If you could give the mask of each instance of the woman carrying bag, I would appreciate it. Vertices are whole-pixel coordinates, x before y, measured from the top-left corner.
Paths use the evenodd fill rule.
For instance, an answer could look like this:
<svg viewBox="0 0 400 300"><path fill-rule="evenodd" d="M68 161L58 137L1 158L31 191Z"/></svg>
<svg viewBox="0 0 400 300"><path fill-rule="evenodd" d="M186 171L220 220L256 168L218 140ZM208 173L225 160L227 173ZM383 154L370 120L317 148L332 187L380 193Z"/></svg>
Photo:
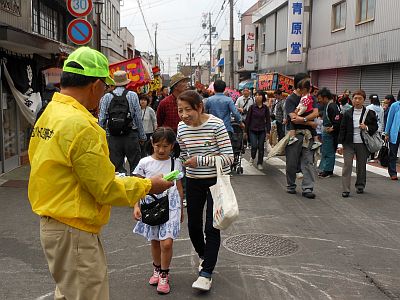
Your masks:
<svg viewBox="0 0 400 300"><path fill-rule="evenodd" d="M190 239L199 257L199 276L192 286L196 290L209 291L212 283L212 274L217 262L220 243L220 231L213 227L213 198L209 188L217 183L217 156L220 160L222 171L225 175L230 172L230 167L233 162L233 151L228 133L222 120L203 112L203 103L200 95L194 91L187 91L179 95L177 102L179 116L182 121L178 126L177 139L181 149L181 158L186 168L186 190L188 225ZM203 219L204 206L206 206L205 230Z"/></svg>
<svg viewBox="0 0 400 300"><path fill-rule="evenodd" d="M362 131L364 131L370 135L374 135L378 128L377 118L375 112L371 110L367 111L364 105L366 94L362 89L353 93L352 104L353 102L353 107L345 112L341 123L338 141L338 153L343 154L344 162L344 166L342 172L342 186L343 188L342 197L348 198L350 194L351 177L353 166L353 158L356 157L356 164L357 174L355 186L357 194L363 194L366 184L366 166L368 157L370 154L365 144Z"/></svg>

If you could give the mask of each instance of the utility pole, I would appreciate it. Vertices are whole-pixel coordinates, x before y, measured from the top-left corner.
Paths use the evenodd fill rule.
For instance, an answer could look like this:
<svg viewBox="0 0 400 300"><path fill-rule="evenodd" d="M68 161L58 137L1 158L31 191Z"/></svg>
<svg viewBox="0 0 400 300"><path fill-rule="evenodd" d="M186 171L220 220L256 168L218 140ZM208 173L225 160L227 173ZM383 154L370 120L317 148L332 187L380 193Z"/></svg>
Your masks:
<svg viewBox="0 0 400 300"><path fill-rule="evenodd" d="M233 0L229 0L230 10L230 42L229 46L230 58L230 66L229 81L229 85L231 88L235 88L234 75L234 34L233 15Z"/></svg>
<svg viewBox="0 0 400 300"><path fill-rule="evenodd" d="M209 46L209 53L210 51L209 58L209 66L208 71L209 83L211 83L211 77L212 57L212 38L216 38L218 35L216 31L216 27L212 27L211 16L211 12L203 14L202 28L205 30L206 28L208 29L208 33L204 34L205 41L208 37L208 43L206 44L200 44L200 46L207 45ZM207 15L208 17L208 22L207 19Z"/></svg>
<svg viewBox="0 0 400 300"><path fill-rule="evenodd" d="M190 84L192 87L192 45L190 42L189 47L189 58L190 74Z"/></svg>
<svg viewBox="0 0 400 300"><path fill-rule="evenodd" d="M212 29L211 16L211 12L209 12L209 45L210 57L209 74L209 83L211 83L211 75L212 59Z"/></svg>
<svg viewBox="0 0 400 300"><path fill-rule="evenodd" d="M182 64L182 54L176 54L176 60L180 62L178 62L177 72L181 72Z"/></svg>
<svg viewBox="0 0 400 300"><path fill-rule="evenodd" d="M157 35L158 23L156 23L155 26L155 56L154 65L157 66L158 64L158 59L157 55L158 57L157 50Z"/></svg>

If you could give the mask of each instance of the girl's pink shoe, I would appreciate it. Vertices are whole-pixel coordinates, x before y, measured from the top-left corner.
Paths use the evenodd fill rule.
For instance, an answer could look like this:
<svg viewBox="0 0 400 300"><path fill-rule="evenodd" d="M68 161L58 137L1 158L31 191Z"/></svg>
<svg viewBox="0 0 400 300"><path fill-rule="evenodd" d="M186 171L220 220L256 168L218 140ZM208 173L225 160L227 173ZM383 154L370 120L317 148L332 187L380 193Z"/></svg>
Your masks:
<svg viewBox="0 0 400 300"><path fill-rule="evenodd" d="M165 273L161 273L159 277L158 285L157 288L157 292L160 294L168 294L170 291L169 279L169 275Z"/></svg>
<svg viewBox="0 0 400 300"><path fill-rule="evenodd" d="M149 284L154 286L158 284L159 280L160 273L159 269L155 268L153 272L153 274L150 278L149 280Z"/></svg>

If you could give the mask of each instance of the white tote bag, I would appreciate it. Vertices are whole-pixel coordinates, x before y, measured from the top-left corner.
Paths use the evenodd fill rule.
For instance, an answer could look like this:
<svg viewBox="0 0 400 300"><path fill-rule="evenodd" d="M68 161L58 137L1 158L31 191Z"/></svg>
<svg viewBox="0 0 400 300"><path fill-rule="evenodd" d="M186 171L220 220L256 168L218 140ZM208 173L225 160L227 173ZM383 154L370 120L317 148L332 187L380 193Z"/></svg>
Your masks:
<svg viewBox="0 0 400 300"><path fill-rule="evenodd" d="M213 198L213 227L217 229L222 230L227 229L230 225L239 215L239 211L237 202L235 194L230 182L230 175L224 175L222 167L221 157L217 156L215 158L216 162L217 176L217 183L210 187L211 194Z"/></svg>

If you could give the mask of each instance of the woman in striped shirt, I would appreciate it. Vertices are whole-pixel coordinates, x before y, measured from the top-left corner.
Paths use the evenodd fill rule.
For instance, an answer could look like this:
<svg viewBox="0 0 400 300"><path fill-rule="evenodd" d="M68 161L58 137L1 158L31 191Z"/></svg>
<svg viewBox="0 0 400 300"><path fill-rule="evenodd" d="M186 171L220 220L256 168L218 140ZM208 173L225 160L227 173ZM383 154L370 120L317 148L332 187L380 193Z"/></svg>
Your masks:
<svg viewBox="0 0 400 300"><path fill-rule="evenodd" d="M178 113L182 121L178 126L177 138L181 149L181 158L184 162L186 169L186 192L189 236L194 247L200 258L199 273L198 279L193 283L192 287L199 290L208 291L211 287L212 280L211 277L216 264L220 245L220 231L213 227L213 200L210 192L209 187L215 184L217 175L215 164L215 156L222 157L223 171L228 173L233 160L233 153L231 143L223 121L212 115L203 113L203 104L200 95L194 91L187 91L178 96ZM206 214L205 231L206 239L204 239L203 230L203 211L206 203Z"/></svg>

